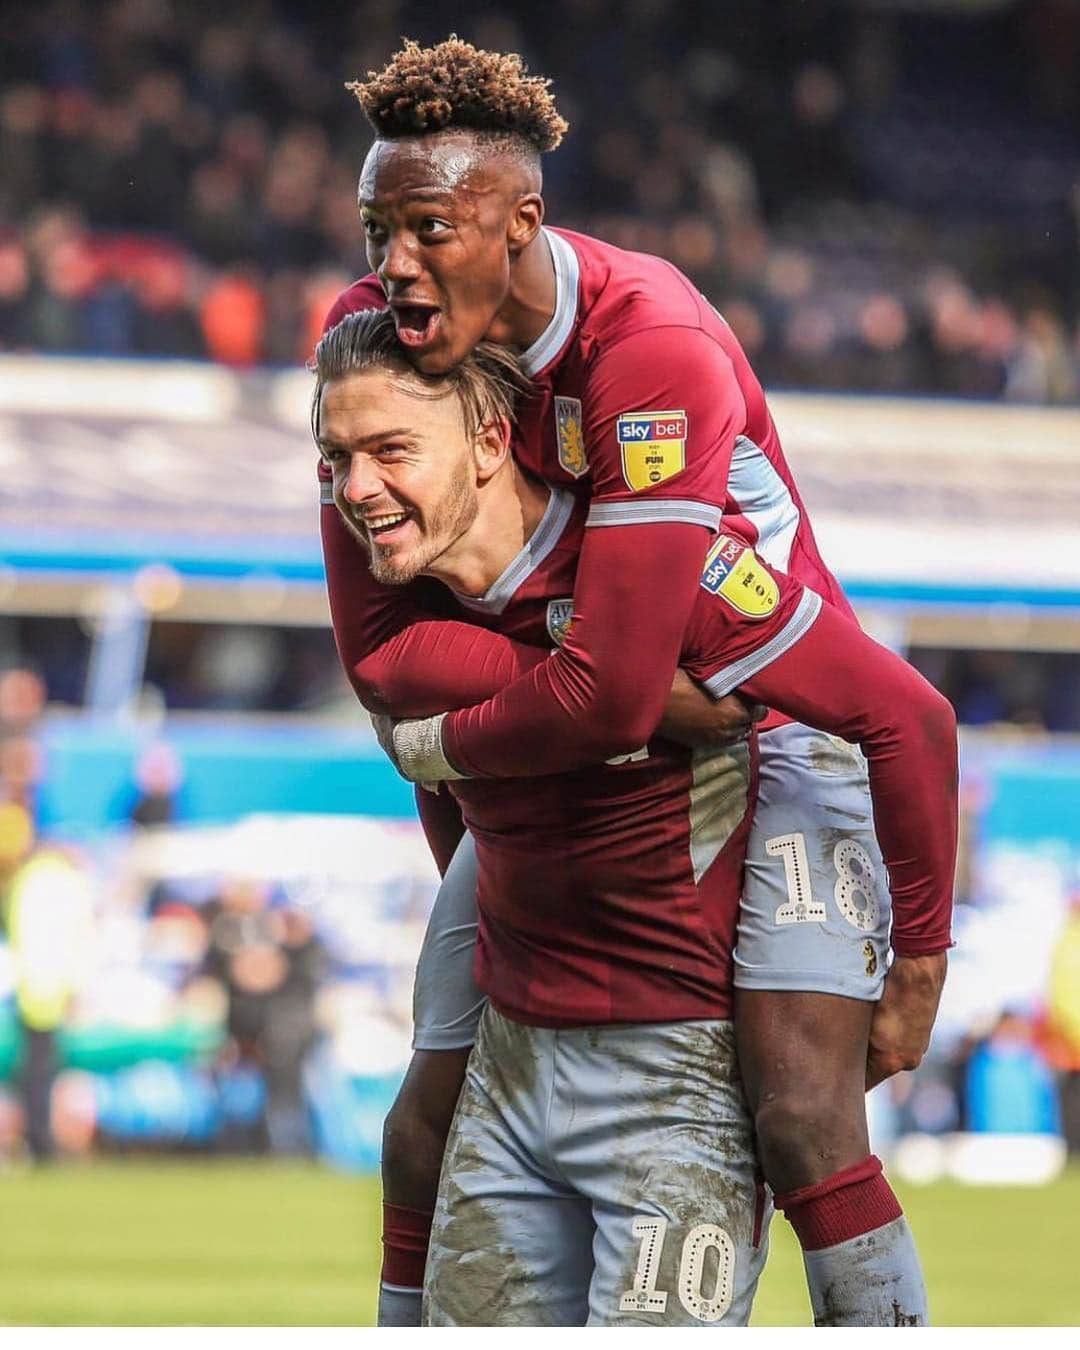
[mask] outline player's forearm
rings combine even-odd
[[[826,604],[809,632],[795,647],[743,686],[743,693],[815,727],[860,744],[867,756],[876,832],[889,873],[894,912],[893,945],[898,953],[914,956],[946,950],[950,944],[957,829],[957,749],[955,716],[950,705],[909,665],[868,637],[856,626]]]
[[[944,952],[950,947],[957,844],[957,795],[958,771],[955,715],[949,703],[930,689],[931,698],[914,695],[891,725],[874,737],[866,736],[860,741],[867,756],[877,832],[889,873],[893,907],[892,947],[898,955],[916,957]]]
[[[485,703],[450,714],[442,724],[442,747],[451,764],[468,776],[521,777],[561,772],[591,765],[640,748],[654,733],[668,697],[690,611],[696,597],[708,535],[701,526],[649,524],[588,529],[577,576],[573,625],[564,648]]]
[[[547,651],[520,643],[477,626],[453,620],[425,620],[410,625],[352,667],[353,684],[365,706],[374,711],[385,712],[395,718],[422,718],[449,710],[468,707],[486,700],[548,659]]]

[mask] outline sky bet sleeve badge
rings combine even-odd
[[[629,412],[619,416],[617,422],[617,438],[620,446],[624,479],[633,492],[648,489],[672,477],[684,469],[688,421],[685,410]]]
[[[582,476],[589,469],[584,447],[582,425],[582,405],[580,399],[555,395],[555,407],[559,463],[564,470],[576,479]]]
[[[704,589],[724,599],[741,614],[756,619],[767,617],[775,608],[779,599],[779,588],[775,580],[751,549],[731,537],[720,534],[707,554],[701,584]]]

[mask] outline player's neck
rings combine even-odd
[[[555,266],[547,240],[541,231],[512,262],[508,296],[485,335],[490,341],[523,350],[529,347],[542,335],[555,313],[557,298]]]
[[[526,475],[509,459],[501,471],[482,486],[479,493],[477,517],[466,533],[432,565],[431,574],[462,596],[479,597],[484,595],[523,549],[543,518],[550,499],[550,490],[545,484]]]

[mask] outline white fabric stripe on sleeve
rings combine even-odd
[[[820,612],[823,599],[815,592],[806,588],[794,613],[785,626],[766,643],[731,665],[720,670],[704,682],[704,686],[714,698],[720,698],[735,689],[776,660],[798,642],[810,628]]]
[[[702,525],[713,532],[719,528],[722,514],[720,508],[696,501],[680,499],[641,499],[615,502],[595,502],[591,505],[586,522],[587,527],[666,522],[675,521]]]
[[[768,563],[783,570],[788,570],[792,546],[802,519],[788,486],[761,448],[749,437],[741,435],[736,438],[728,476],[728,491],[737,503],[739,512],[758,531],[755,552]]]
[[[332,482],[324,480],[319,480],[320,494],[320,505],[334,505],[333,488]]]

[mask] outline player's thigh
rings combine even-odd
[[[880,998],[886,969],[891,908],[886,872],[876,837],[865,760],[856,746],[794,723],[763,734],[760,741],[760,788],[748,842],[735,959],[735,985],[740,988],[831,994],[871,1001]]]
[[[477,931],[477,861],[473,837],[466,831],[461,840],[441,884],[430,917],[417,966],[413,1001],[414,1049],[438,1051],[464,1049],[472,1044],[485,1000],[473,977],[473,962]]]
[[[507,1050],[484,1035],[487,1017],[482,1022],[447,1143],[428,1256],[424,1301],[424,1324],[436,1326],[564,1326],[585,1324],[592,1264],[593,1221],[589,1204],[543,1166],[544,1095],[549,1085],[537,1077],[528,1083],[518,1075],[520,1063],[508,1066],[518,1091],[510,1094],[496,1055]]]
[[[745,1325],[767,1250],[767,1201],[759,1184],[752,1128],[738,1076],[731,1022],[700,1022],[595,1029],[577,1064],[564,1057],[563,1078],[578,1085],[565,1109],[568,1145],[558,1158],[575,1186],[591,1198],[597,1228],[593,1247],[595,1270],[589,1296],[589,1325],[693,1326]]]
[[[757,1120],[759,1152],[770,1183],[778,1189],[796,1189],[864,1157],[869,1148],[864,1097],[868,1039],[874,1005],[864,1000],[833,995],[787,991],[740,989],[736,991],[735,1020],[739,1061],[747,1100]],[[808,1177],[804,1170],[809,1165],[816,1173]]]

